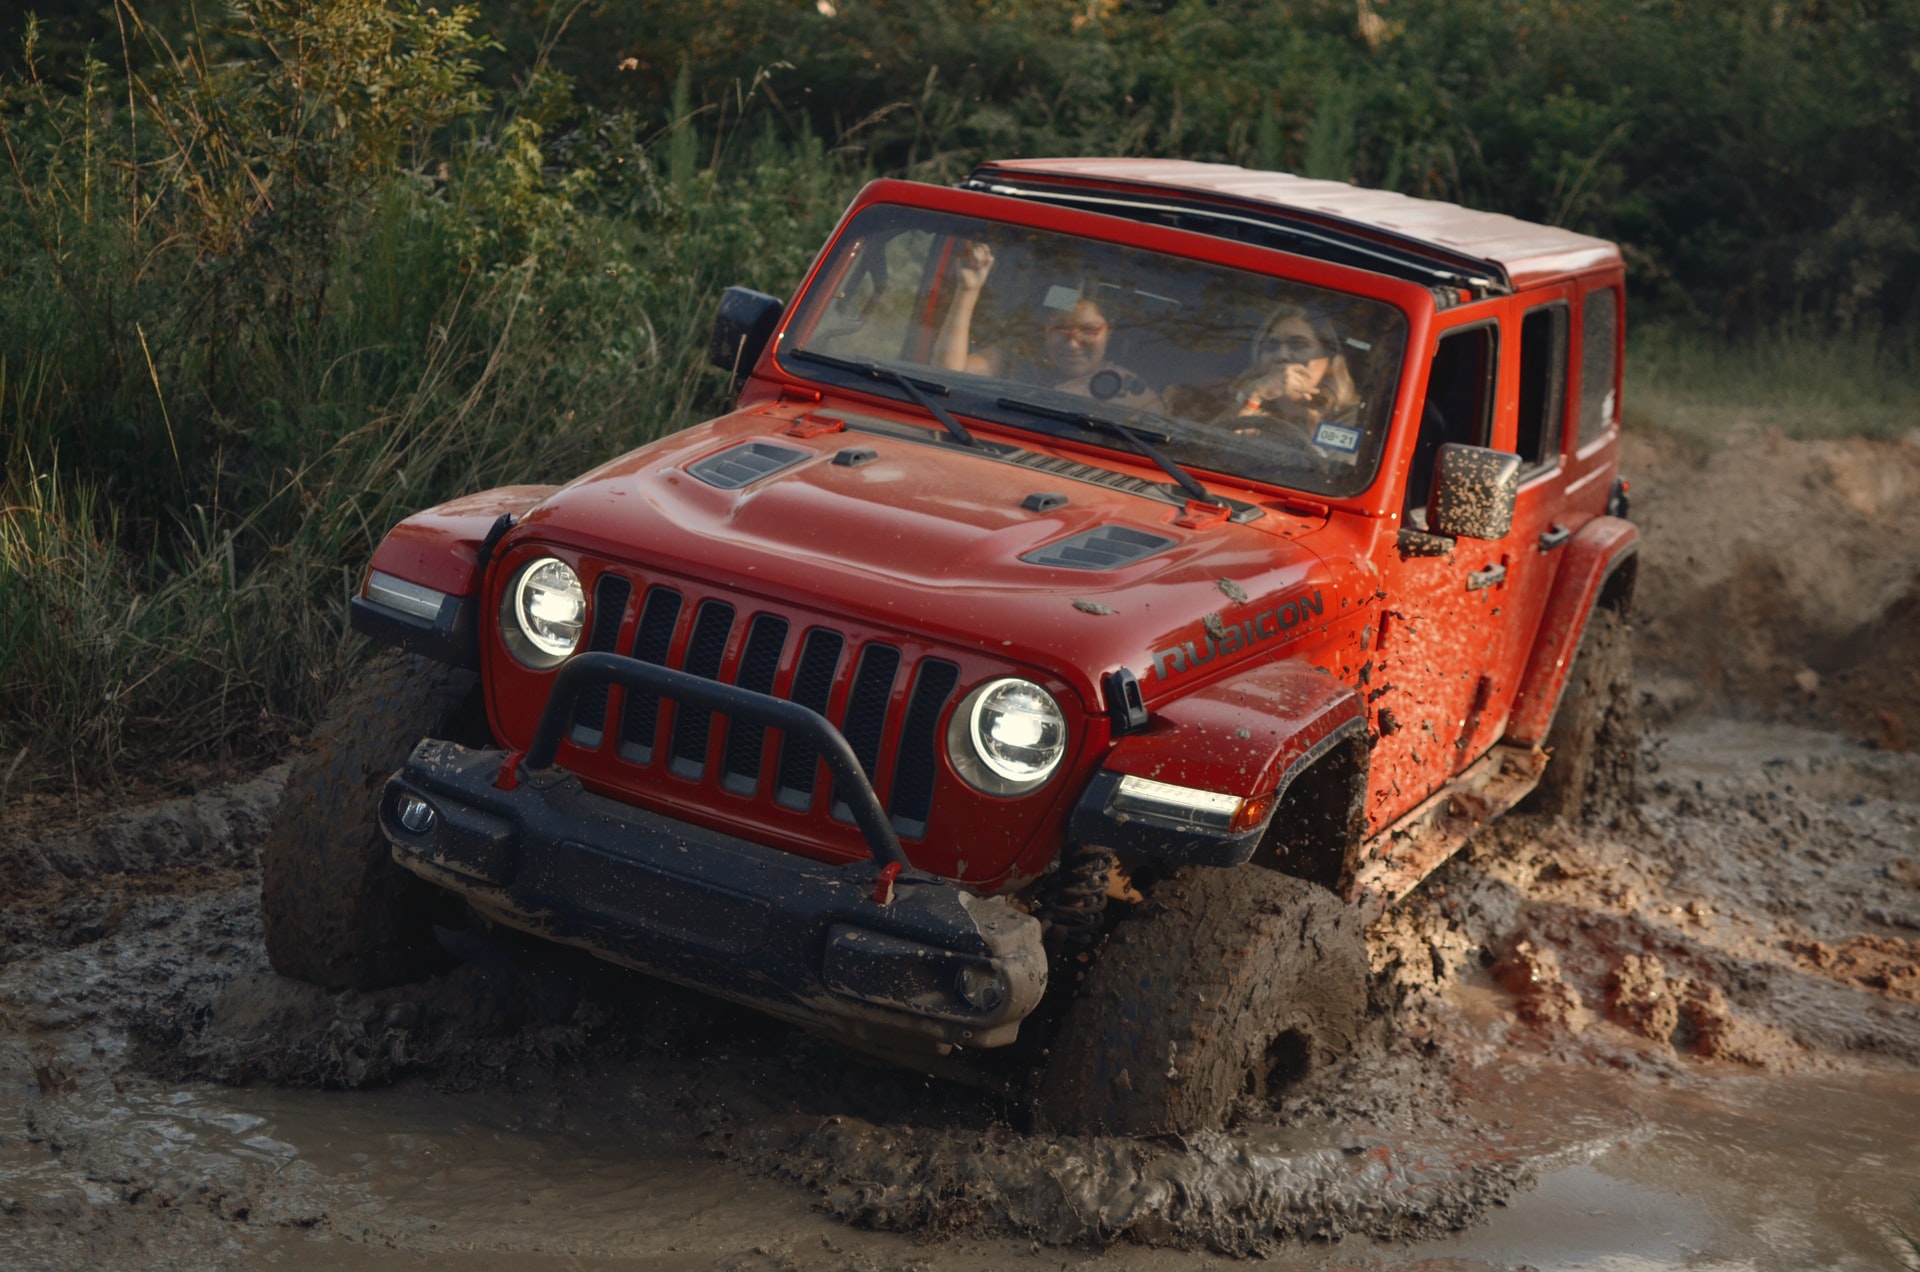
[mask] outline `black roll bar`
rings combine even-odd
[[[628,689],[645,691],[781,730],[787,737],[803,737],[815,744],[836,778],[837,787],[878,864],[909,865],[897,835],[851,745],[832,723],[808,707],[674,669],[607,652],[589,652],[572,657],[560,670],[523,764],[531,772],[551,767],[580,695],[594,685],[611,682]]]

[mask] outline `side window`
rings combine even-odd
[[[1526,473],[1553,467],[1559,452],[1566,383],[1568,306],[1562,301],[1529,310],[1523,318],[1521,336],[1517,448]]]
[[[1615,386],[1618,360],[1617,329],[1618,303],[1616,290],[1609,288],[1587,293],[1583,304],[1580,413],[1578,446],[1583,447],[1602,438],[1612,423],[1616,412]]]
[[[1407,495],[1407,522],[1419,529],[1426,528],[1426,506],[1436,453],[1441,445],[1450,442],[1484,446],[1490,438],[1491,411],[1498,356],[1498,327],[1489,323],[1447,333],[1439,342],[1430,369],[1418,441],[1409,476]]]

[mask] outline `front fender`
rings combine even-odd
[[[1632,581],[1622,570],[1631,570],[1640,543],[1637,527],[1622,518],[1603,516],[1588,521],[1566,546],[1567,558],[1563,561],[1534,640],[1534,646],[1514,699],[1506,732],[1507,740],[1522,746],[1540,746],[1547,736],[1589,615],[1603,597],[1613,604],[1612,592],[1619,591],[1618,604],[1625,608],[1626,590],[1608,587],[1614,580]]]
[[[351,601],[352,626],[373,639],[455,666],[478,668],[478,605],[486,552],[504,528],[503,518],[517,519],[558,488],[524,485],[497,488],[451,501],[412,515],[393,528],[377,548],[359,593]]]
[[[1157,708],[1150,728],[1119,740],[1075,810],[1071,832],[1076,841],[1143,853],[1165,860],[1227,866],[1249,861],[1265,832],[1279,797],[1297,776],[1343,739],[1366,730],[1365,703],[1357,691],[1327,673],[1295,659],[1261,665]],[[1262,810],[1257,820],[1221,832],[1114,809],[1114,798],[1125,775],[1241,798]]]

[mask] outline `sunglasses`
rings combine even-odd
[[[1269,337],[1262,340],[1260,346],[1261,353],[1268,357],[1282,356],[1297,361],[1306,361],[1327,355],[1328,345],[1319,339],[1296,335],[1281,337]]]

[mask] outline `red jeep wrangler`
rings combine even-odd
[[[381,544],[352,612],[356,628],[399,649],[353,686],[292,772],[263,855],[266,945],[277,970],[329,987],[373,986],[430,969],[436,920],[517,928],[816,1029],[859,1049],[942,1072],[1017,1056],[1044,1124],[1076,1132],[1184,1131],[1221,1122],[1236,1100],[1333,1060],[1356,1039],[1366,1008],[1365,922],[1523,796],[1568,814],[1632,770],[1626,627],[1637,539],[1616,474],[1624,264],[1613,244],[1497,215],[1281,174],[1172,161],[1065,160],[989,163],[955,189],[879,180],[859,194],[791,305],[738,287],[723,298],[710,353],[743,381],[732,413],[627,454],[565,486],[490,490],[409,517]]]

